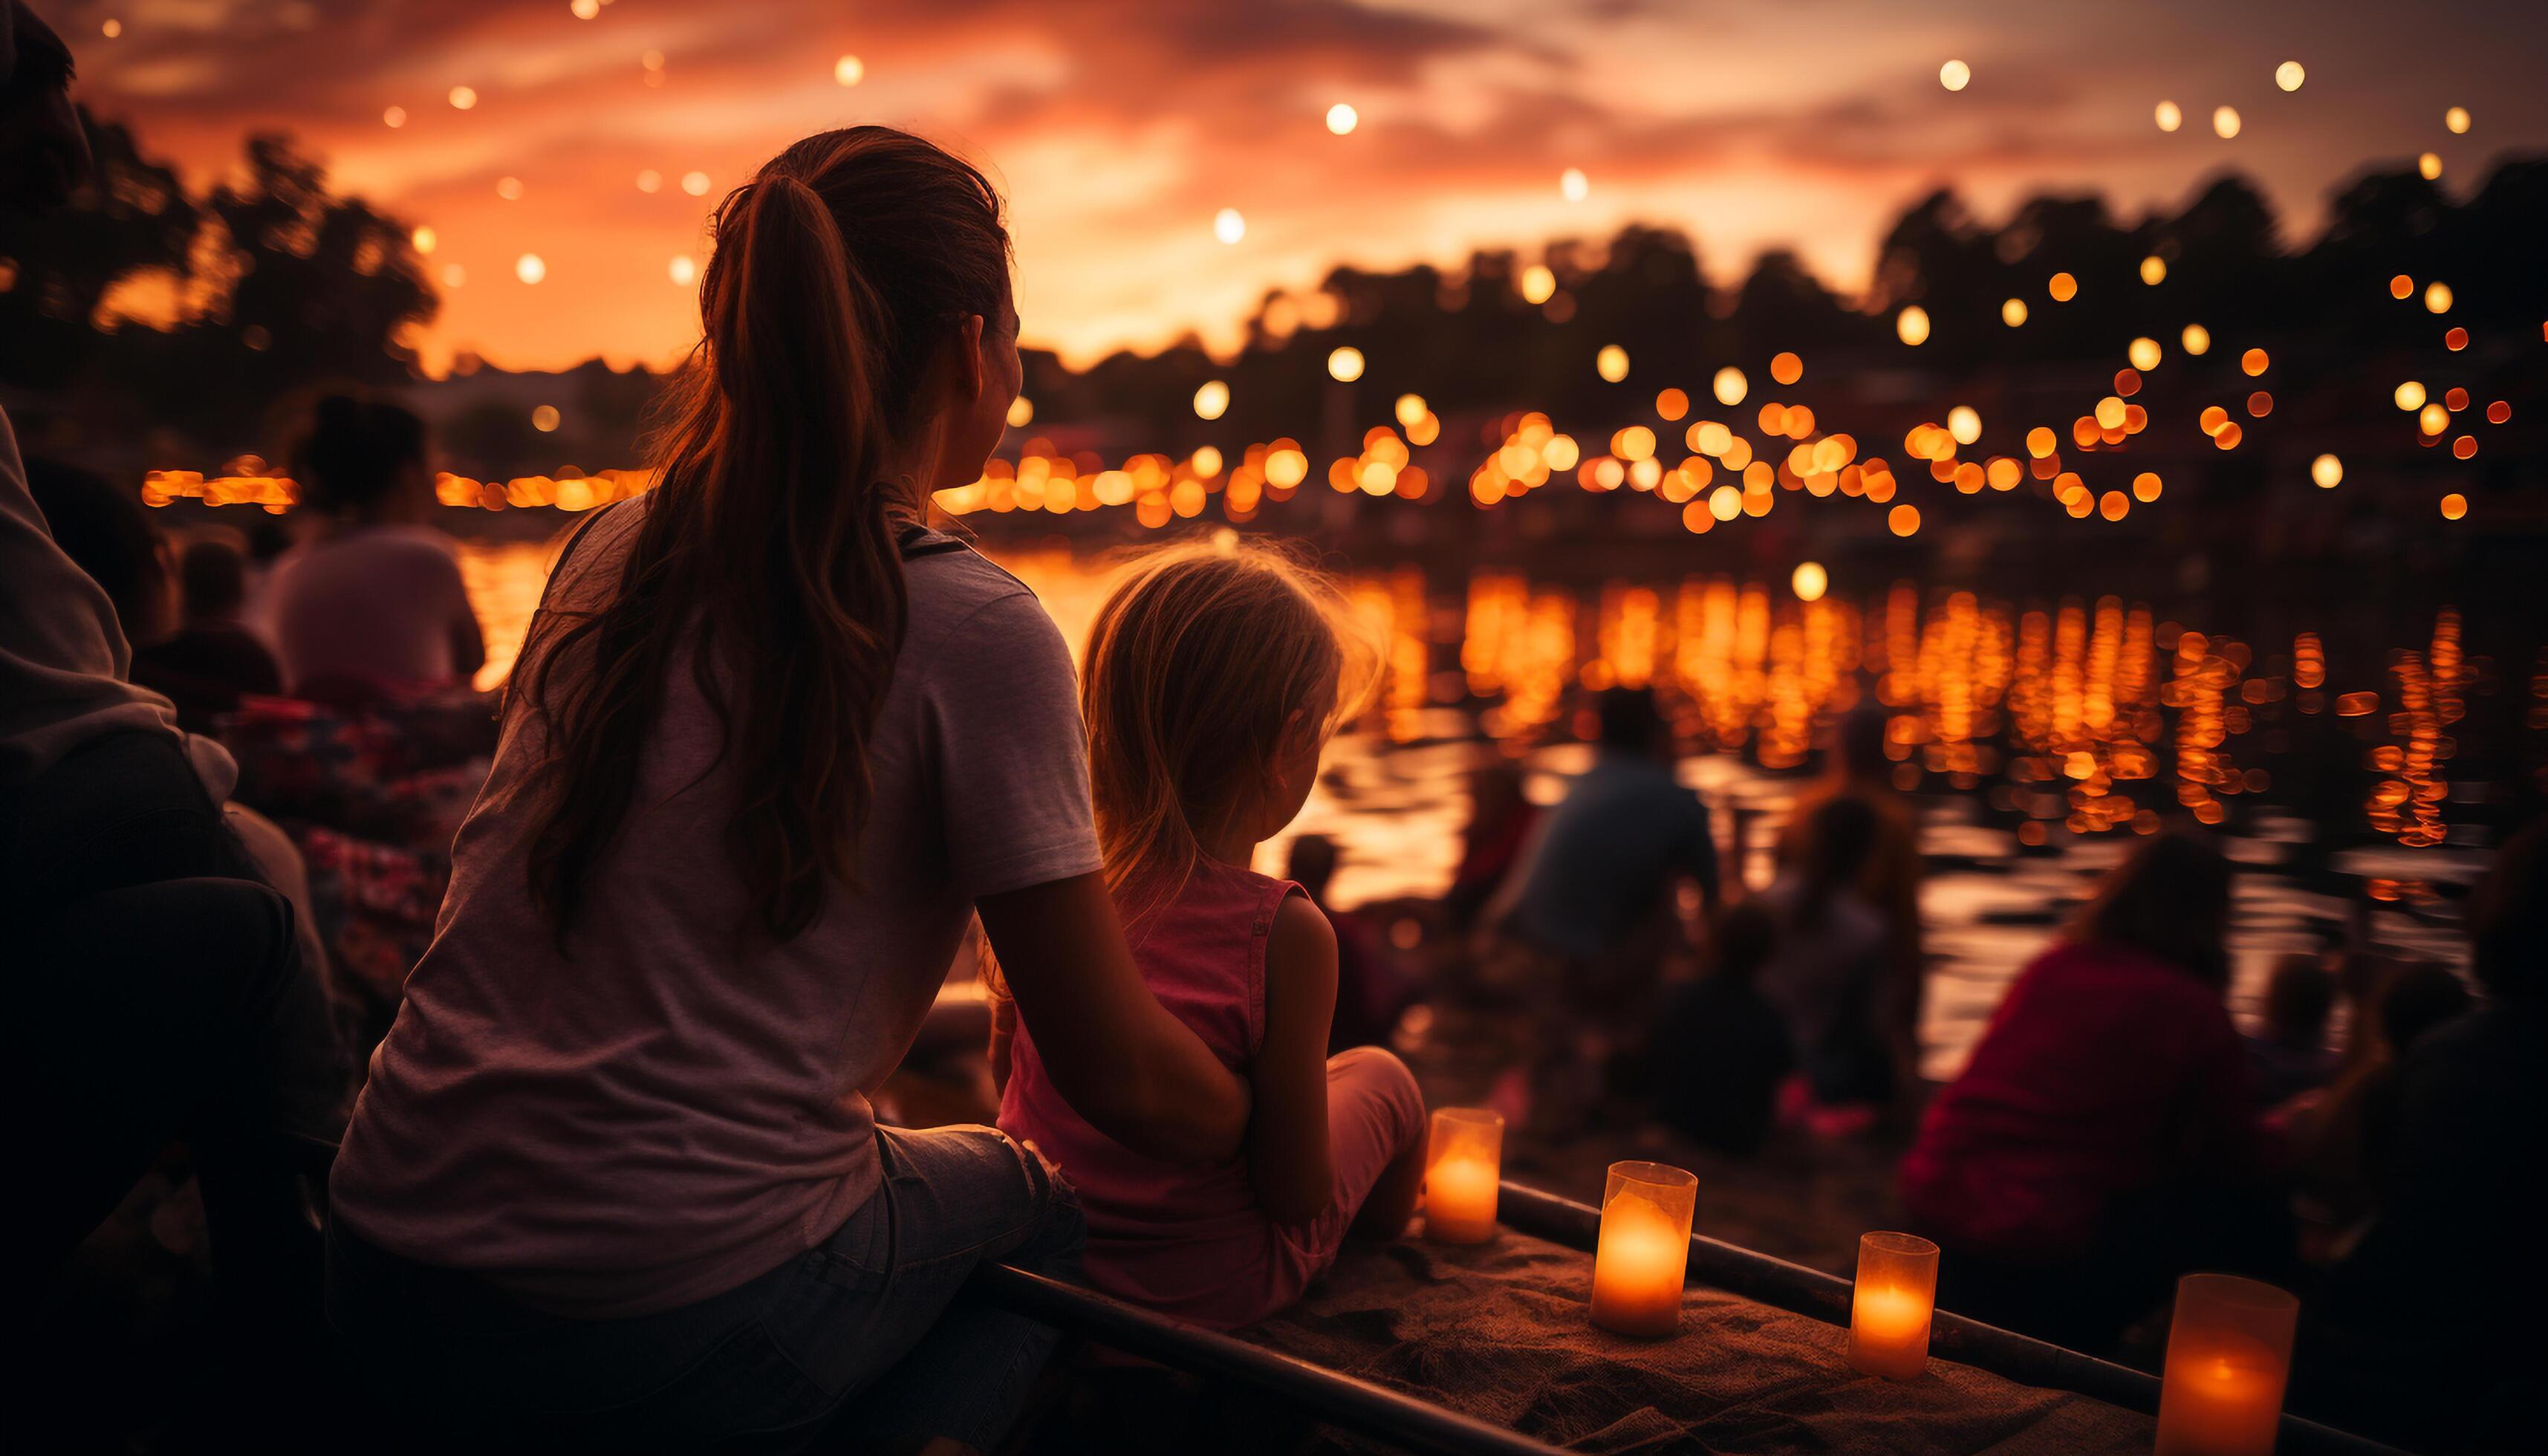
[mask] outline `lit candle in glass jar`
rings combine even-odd
[[[2234,1276],[2196,1273],[2180,1280],[2166,1354],[2155,1449],[2157,1456],[2270,1456],[2277,1436],[2299,1303],[2285,1291]]]
[[[1594,1262],[1592,1319],[1595,1324],[1617,1333],[1653,1339],[1678,1332],[1695,1195],[1696,1177],[1684,1170],[1647,1162],[1619,1162],[1610,1166]]]
[[[1870,1232],[1862,1236],[1848,1348],[1849,1363],[1862,1372],[1894,1379],[1914,1379],[1925,1369],[1934,1305],[1939,1250],[1930,1240],[1895,1232]]]
[[[1499,1193],[1502,1117],[1486,1110],[1446,1108],[1436,1110],[1431,1116],[1424,1194],[1426,1237],[1452,1243],[1477,1243],[1491,1238],[1495,1232]]]

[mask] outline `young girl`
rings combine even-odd
[[[1417,1197],[1424,1128],[1421,1096],[1403,1062],[1376,1046],[1325,1056],[1339,967],[1334,931],[1298,885],[1250,871],[1252,852],[1299,813],[1339,711],[1345,650],[1331,589],[1279,557],[1260,549],[1187,546],[1146,557],[1104,604],[1091,632],[1082,684],[1097,823],[1106,871],[1143,979],[1163,1004],[1253,1085],[1253,1120],[1239,1155],[1209,1164],[1175,1163],[1135,1151],[1089,1126],[1053,1086],[1030,1029],[1015,1029],[1004,996],[994,1005],[993,1063],[1006,1075],[999,1127],[1051,1158],[1078,1189],[1087,1217],[1086,1277],[1097,1288],[1219,1329],[1250,1323],[1292,1303],[1335,1256],[1347,1232],[1386,1238],[1403,1228]]]

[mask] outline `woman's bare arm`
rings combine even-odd
[[[1326,1052],[1338,982],[1338,945],[1330,922],[1306,896],[1288,896],[1277,913],[1267,949],[1264,985],[1265,1033],[1250,1078],[1254,1096],[1254,1115],[1248,1138],[1249,1177],[1261,1204],[1278,1223],[1307,1221],[1324,1208],[1334,1187],[1327,1118]]]
[[[1099,873],[1088,873],[978,899],[977,910],[1023,1023],[1033,1033],[1042,1063],[1065,1101],[1094,1127],[1138,1152],[1184,1161],[1210,1161],[1234,1155],[1247,1133],[1250,1097],[1247,1086],[1158,1001],[1138,976],[1124,940],[1116,909]]]

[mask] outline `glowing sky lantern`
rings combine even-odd
[[[1349,135],[1356,130],[1359,123],[1358,111],[1348,103],[1338,102],[1328,108],[1325,114],[1325,126],[1331,134],[1340,136]]]
[[[1595,368],[1600,378],[1609,383],[1620,383],[1627,377],[1629,370],[1629,357],[1623,347],[1613,344],[1604,346],[1596,353]]]
[[[698,275],[697,263],[691,256],[685,254],[673,256],[668,267],[668,275],[675,286],[687,287],[695,283]]]
[[[547,270],[545,262],[538,254],[525,252],[517,258],[514,271],[518,280],[527,285],[539,284],[546,276]]]
[[[844,87],[855,87],[864,80],[864,68],[863,58],[854,54],[844,54],[836,60],[833,73],[836,83]]]
[[[1808,561],[1798,565],[1791,575],[1791,588],[1798,598],[1806,602],[1817,601],[1825,595],[1829,585],[1828,572],[1819,563]]]
[[[2164,133],[2174,133],[2181,127],[2183,118],[2181,108],[2171,100],[2161,100],[2154,108],[2155,125]]]
[[[2306,77],[2305,69],[2298,61],[2286,60],[2279,65],[2274,74],[2275,84],[2284,92],[2295,92],[2301,89]]]
[[[1959,59],[1949,59],[1940,68],[1939,76],[1942,87],[1951,92],[1959,92],[1966,88],[1971,78],[1971,69],[1967,63]]]
[[[1193,398],[1193,409],[1197,416],[1205,420],[1217,420],[1226,412],[1230,401],[1230,393],[1227,384],[1219,380],[1210,380],[1199,387]]]
[[[1918,346],[1929,338],[1931,331],[1931,320],[1924,308],[1912,304],[1901,310],[1897,316],[1896,324],[1897,335],[1905,345]]]
[[[2446,111],[2444,118],[2446,129],[2454,135],[2464,135],[2469,132],[2472,124],[2471,114],[2465,107],[2453,106]]]
[[[1730,365],[1719,369],[1712,378],[1712,392],[1715,399],[1722,405],[1730,407],[1741,403],[1748,392],[1748,381],[1741,370]]]
[[[1351,346],[1340,346],[1331,351],[1327,358],[1326,367],[1331,378],[1340,383],[1349,383],[1359,380],[1364,373],[1366,360],[1360,350]]]
[[[1583,202],[1589,195],[1589,180],[1585,172],[1579,168],[1569,167],[1561,173],[1560,184],[1561,195],[1570,203]]]
[[[2005,325],[2017,328],[2025,323],[2029,316],[2028,306],[2022,299],[2012,298],[2005,300],[1999,313]]]
[[[2217,108],[2213,115],[2213,125],[2217,136],[2224,139],[2233,138],[2239,135],[2242,125],[2240,115],[2234,107],[2224,105]]]
[[[1213,226],[1215,235],[1223,244],[1234,245],[1245,236],[1246,225],[1243,217],[1235,208],[1223,208],[1216,214]]]
[[[2315,458],[2311,466],[2311,476],[2315,484],[2321,489],[2332,489],[2341,483],[2343,476],[2343,467],[2339,458],[2331,453],[2321,453]]]

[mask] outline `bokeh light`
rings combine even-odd
[[[1596,355],[1595,364],[1596,373],[1603,381],[1615,384],[1624,381],[1629,372],[1629,357],[1625,349],[1615,344],[1602,346]]]
[[[1358,381],[1364,374],[1366,361],[1361,351],[1353,346],[1339,346],[1329,353],[1326,363],[1327,372],[1332,379],[1342,384]]]
[[[1950,92],[1959,92],[1966,88],[1971,78],[1971,69],[1967,63],[1959,59],[1950,59],[1941,66],[1939,74],[1941,85]]]
[[[2340,458],[2331,453],[2321,453],[2313,460],[2310,471],[2313,482],[2320,489],[2332,489],[2339,485],[2343,478],[2343,467]]]
[[[2213,126],[2217,136],[2224,139],[2235,138],[2243,128],[2240,115],[2234,107],[2224,105],[2217,108],[2213,116]]]
[[[863,59],[855,54],[843,54],[836,60],[833,73],[836,84],[845,87],[858,86],[864,79],[865,71]]]
[[[1230,404],[1230,392],[1226,382],[1219,380],[1209,380],[1199,387],[1193,398],[1193,409],[1196,415],[1205,420],[1216,420],[1222,417]]]
[[[2143,336],[2135,338],[2128,347],[2128,357],[2136,370],[2147,372],[2156,368],[2162,360],[2162,347],[2155,339]]]
[[[2022,299],[2010,298],[2004,301],[2000,311],[2003,323],[2010,327],[2018,327],[2025,323],[2029,316],[2028,306]]]
[[[1791,589],[1798,599],[1807,602],[1819,601],[1825,594],[1830,585],[1827,570],[1817,562],[1807,561],[1798,565],[1791,574]]]
[[[2306,78],[2305,68],[2296,60],[2286,60],[2278,66],[2274,74],[2275,84],[2284,92],[2295,92],[2302,88]]]
[[[2181,127],[2183,118],[2181,109],[2174,101],[2164,100],[2158,102],[2154,110],[2155,121],[2158,129],[2165,133],[2174,133]]]
[[[1917,305],[1910,305],[1901,310],[1897,316],[1896,324],[1897,335],[1903,344],[1915,346],[1925,343],[1931,333],[1931,319],[1925,309]]]
[[[2199,323],[2188,323],[2180,332],[2180,345],[2186,354],[2199,357],[2208,352],[2211,345],[2211,336],[2207,328]]]
[[[1359,122],[1358,111],[1350,104],[1339,102],[1329,106],[1324,118],[1326,129],[1333,135],[1340,136],[1349,135],[1355,131]]]
[[[534,285],[543,281],[547,275],[547,267],[543,258],[538,254],[525,252],[518,257],[515,264],[515,275],[520,282],[527,285]]]
[[[1570,203],[1583,202],[1589,195],[1589,180],[1586,173],[1579,168],[1569,167],[1562,172],[1560,180],[1560,191],[1564,199]]]
[[[2444,121],[2446,129],[2454,135],[2464,135],[2469,132],[2472,124],[2471,114],[2466,107],[2452,106],[2445,111]]]
[[[1712,378],[1712,393],[1719,404],[1730,407],[1741,404],[1748,392],[1748,381],[1741,370],[1730,365],[1719,369]]]
[[[1237,209],[1225,207],[1216,214],[1213,226],[1215,235],[1223,244],[1235,245],[1245,236],[1246,225],[1243,215]]]

